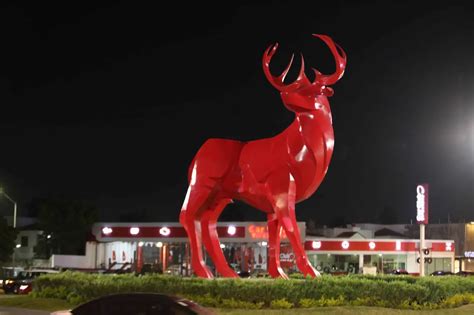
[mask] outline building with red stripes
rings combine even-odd
[[[89,243],[88,255],[93,255],[87,260],[93,263],[92,268],[100,268],[120,270],[130,268],[137,271],[153,270],[159,272],[187,275],[192,273],[189,262],[189,250],[186,232],[179,223],[158,223],[96,223],[91,230],[96,242]],[[378,237],[374,227],[338,229],[338,236],[328,237],[334,233],[335,229],[325,229],[327,236],[311,236],[306,234],[306,224],[299,222],[301,237],[311,262],[319,272],[335,274],[360,273],[388,273],[398,269],[406,270],[409,274],[417,274],[419,270],[419,239],[407,239],[403,234],[395,232],[391,235]],[[223,251],[230,265],[238,271],[247,271],[255,273],[265,273],[267,266],[267,230],[265,222],[221,222],[217,228]],[[425,266],[426,274],[439,270],[455,272],[455,240],[435,240],[427,239],[426,243],[425,256]],[[297,271],[291,247],[283,231],[280,260],[283,268],[290,272]],[[205,255],[207,264],[213,269],[211,260]]]

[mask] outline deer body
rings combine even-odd
[[[326,174],[333,151],[334,139],[331,114],[328,97],[332,95],[332,90],[326,86],[336,82],[342,75],[345,65],[345,55],[341,48],[342,58],[338,53],[335,45],[329,37],[322,35],[315,35],[327,43],[338,63],[336,73],[331,76],[325,76],[316,71],[316,80],[312,84],[304,74],[304,61],[299,75],[295,82],[289,85],[284,85],[283,80],[291,65],[287,67],[282,76],[275,78],[269,73],[269,62],[278,47],[268,48],[264,56],[264,72],[272,84],[281,91],[282,100],[286,107],[295,113],[295,119],[284,131],[274,137],[245,142],[223,139],[210,139],[205,142],[194,158],[189,169],[189,187],[180,215],[180,221],[186,229],[190,240],[193,269],[198,276],[211,278],[212,274],[205,265],[202,256],[202,241],[214,262],[219,273],[227,277],[238,277],[228,265],[220,247],[216,229],[217,219],[226,205],[233,200],[240,200],[266,213],[268,218],[269,249],[268,270],[273,277],[288,278],[279,265],[280,231],[284,229],[295,253],[297,266],[304,275],[316,276],[320,274],[309,263],[302,245],[295,214],[295,204],[310,197],[317,189]]]

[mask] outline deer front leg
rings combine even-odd
[[[283,227],[292,246],[296,259],[297,268],[302,272],[304,276],[310,275],[312,277],[316,277],[320,275],[311,264],[308,259],[301,241],[299,228],[297,224],[295,212],[295,205],[296,187],[294,179],[290,172],[275,178],[275,182],[273,184],[273,204],[275,213],[280,223]]]
[[[209,197],[210,189],[202,186],[190,185],[180,214],[180,222],[184,227],[189,237],[191,253],[191,265],[196,275],[205,278],[213,278],[213,273],[206,267],[203,257],[201,238],[201,225],[200,221],[203,210]]]
[[[222,276],[227,277],[231,277],[235,278],[238,277],[237,273],[230,267],[221,249],[219,240],[217,230],[216,231],[217,220],[219,216],[225,207],[232,200],[228,199],[221,199],[217,201],[213,207],[209,209],[203,214],[201,222],[202,234],[202,239],[207,251],[211,257],[215,265],[217,270]]]
[[[268,214],[267,218],[268,222],[269,251],[268,254],[268,266],[267,266],[269,274],[274,278],[280,277],[284,279],[288,279],[288,277],[283,270],[280,265],[280,236],[281,226],[279,221],[275,214]]]

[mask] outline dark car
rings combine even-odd
[[[238,274],[237,275],[241,278],[250,278],[251,274],[249,271],[240,271],[236,273]]]
[[[470,276],[474,276],[474,272],[464,271],[460,271],[455,274],[459,276],[465,276],[463,277]]]
[[[409,275],[409,274],[406,270],[402,269],[396,269],[392,270],[390,274],[395,275]]]
[[[32,289],[32,284],[35,278],[41,275],[45,274],[54,273],[60,272],[56,270],[40,269],[34,269],[32,270],[24,270],[19,272],[16,277],[8,278],[3,281],[3,289],[6,294],[10,293],[19,294],[28,294]]]
[[[5,266],[0,268],[0,288],[3,288],[3,283],[4,281],[9,279],[14,278],[18,275],[19,272],[24,270],[24,268],[20,267],[7,267]]]
[[[114,294],[98,298],[80,305],[71,310],[54,312],[52,315],[153,315],[157,314],[164,315],[213,315],[214,313],[207,309],[190,300],[174,296],[151,293],[124,293],[120,294]]]
[[[431,276],[442,276],[453,275],[453,273],[449,271],[433,271],[435,272],[431,273]]]

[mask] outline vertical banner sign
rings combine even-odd
[[[428,224],[428,215],[429,211],[428,204],[428,199],[429,193],[428,188],[428,184],[419,184],[416,188],[416,205],[417,211],[416,220],[418,224]]]

